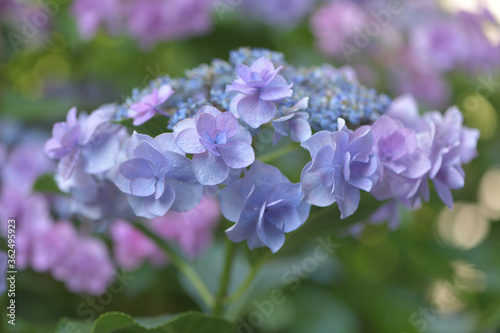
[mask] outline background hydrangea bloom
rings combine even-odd
[[[3,251],[0,251],[0,296],[2,296],[5,292],[7,288],[7,282],[6,284],[7,274],[7,264],[8,260],[7,253]]]
[[[238,93],[231,102],[230,111],[237,117],[241,117],[247,124],[253,128],[257,128],[261,125],[269,122],[275,116],[277,109],[276,102],[292,96],[293,92],[290,86],[282,76],[278,74],[283,68],[282,65],[275,69],[274,65],[268,58],[262,57],[258,59],[249,67],[243,64],[236,64],[236,72],[239,78],[225,88],[227,92],[236,92]]]
[[[119,16],[121,12],[120,7],[120,0],[109,0],[105,1],[95,0],[77,0],[72,3],[72,12],[76,19],[77,27],[81,37],[84,39],[89,39],[93,37],[99,28],[104,26],[112,33],[116,33],[120,27]]]
[[[255,159],[255,155],[251,145],[252,139],[250,133],[243,127],[239,125],[238,121],[231,113],[227,112],[222,113],[216,108],[209,106],[204,106],[196,115],[193,119],[187,119],[180,122],[173,128],[176,135],[176,144],[182,151],[189,154],[193,154],[192,165],[194,173],[199,182],[204,185],[215,185],[221,183],[229,176],[230,168],[239,169],[249,166]]]
[[[49,271],[57,266],[78,242],[78,235],[72,223],[68,221],[60,221],[55,223],[43,233],[39,234],[37,238],[33,240],[33,247],[31,263],[34,270],[41,272]]]
[[[165,264],[167,259],[163,252],[159,249],[153,241],[147,237],[140,231],[135,228],[130,223],[123,220],[115,220],[110,229],[110,234],[113,241],[113,254],[118,266],[125,270],[133,270],[139,267],[145,260],[149,260],[154,266],[161,266]]]
[[[115,183],[120,190],[128,194],[129,204],[136,215],[147,218],[152,218],[156,216],[162,216],[170,209],[177,211],[187,211],[193,208],[201,201],[203,187],[198,182],[193,173],[190,160],[183,156],[175,145],[175,141],[172,132],[160,135],[154,139],[146,135],[134,133],[129,141],[127,149],[127,160],[120,165],[115,177]]]
[[[81,237],[78,241],[74,243],[70,252],[66,254],[60,264],[53,268],[52,273],[56,279],[64,282],[68,290],[77,293],[87,293],[93,295],[98,295],[103,293],[111,282],[115,274],[115,270],[111,262],[108,251],[104,243],[96,238],[86,237]]]
[[[133,119],[134,119],[133,124],[134,126],[138,126],[142,124],[151,119],[154,115],[158,113],[165,115],[167,114],[159,108],[174,92],[171,86],[167,84],[158,89],[154,88],[152,92],[141,99],[141,100],[130,105],[128,112],[128,116]]]
[[[148,222],[153,230],[166,239],[177,242],[180,246],[182,250],[189,258],[193,258],[197,255],[201,254],[210,244],[213,238],[213,234],[218,224],[220,217],[220,213],[218,201],[214,198],[204,196],[199,204],[194,208],[186,212],[176,212],[170,211],[162,217],[155,218]]]
[[[458,22],[435,21],[428,24],[417,27],[412,33],[410,43],[411,50],[417,60],[422,66],[439,71],[447,71],[458,65],[463,63],[467,55],[467,51],[468,47],[466,43],[464,31]]]
[[[225,231],[231,241],[238,242],[246,239],[250,249],[265,246],[269,247],[273,253],[279,250],[285,242],[285,233],[294,231],[304,223],[309,215],[310,205],[301,200],[303,193],[300,184],[293,184],[275,167],[256,161],[243,178],[236,181],[221,191],[219,195],[222,214],[230,221],[235,222],[233,226]]]
[[[17,146],[12,150],[0,169],[2,182],[7,185],[11,185],[17,188],[17,190],[25,193],[30,192],[34,183],[39,176],[45,173],[53,172],[52,162],[43,151],[43,146],[38,142],[31,142]],[[26,163],[29,159],[30,163]]]
[[[95,35],[99,27],[105,27],[111,34],[128,33],[145,49],[149,49],[159,42],[205,34],[210,30],[212,23],[213,0],[108,0],[104,1],[88,0],[77,0],[72,3],[72,13],[76,20],[80,34],[83,38],[90,39]]]
[[[349,39],[354,37],[357,30],[362,29],[368,18],[363,9],[354,2],[346,1],[334,1],[318,9],[311,19],[311,24],[313,32],[318,40],[319,48],[326,54],[333,56],[341,56],[348,53],[344,46]]]
[[[14,187],[10,187],[4,186],[0,195],[0,225],[2,234],[7,234],[7,221],[15,216],[16,220],[16,265],[20,270],[29,267],[34,244],[37,238],[51,228],[52,222],[52,218],[50,214],[50,208],[48,200],[40,194],[27,194],[19,191]]]
[[[238,7],[240,14],[246,16],[250,15],[257,20],[268,24],[272,26],[288,28],[292,28],[300,23],[317,1],[315,0],[276,0],[272,1],[260,0],[246,0],[242,2],[240,7]]]
[[[343,119],[339,118],[339,131],[334,132],[322,131],[315,134],[309,139],[302,143],[303,147],[310,151],[312,160],[303,169],[301,175],[301,183],[304,189],[304,200],[311,204],[322,207],[337,203],[341,212],[341,217],[345,218],[353,214],[358,207],[360,199],[359,189],[369,192],[372,188],[378,164],[376,156],[372,153],[373,143],[373,138],[369,127],[363,126],[353,132],[346,128]]]

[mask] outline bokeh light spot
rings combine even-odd
[[[490,223],[481,210],[480,206],[476,204],[463,204],[457,203],[452,211],[445,207],[438,216],[437,225],[437,230],[439,238],[447,245],[465,250],[471,249],[477,246],[485,239],[489,232],[490,228]]]
[[[495,110],[485,97],[477,93],[476,94],[467,96],[463,101],[465,120],[465,124],[470,127],[479,129],[481,132],[480,138],[484,140],[491,138],[495,133],[497,126],[497,116]]]
[[[478,195],[480,204],[486,214],[491,218],[496,220],[500,218],[500,167],[497,166],[489,170],[482,178],[480,183]]]

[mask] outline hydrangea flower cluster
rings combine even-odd
[[[222,111],[230,111],[238,118],[240,109],[247,104],[263,104],[265,108],[258,108],[261,113],[254,119],[244,119],[243,125],[248,126],[252,135],[259,134],[257,127],[272,120],[276,124],[285,120],[281,117],[294,111],[302,111],[307,106],[308,115],[298,113],[293,119],[306,118],[312,130],[336,130],[337,118],[343,117],[350,127],[373,123],[379,116],[385,113],[391,102],[390,97],[360,85],[352,68],[344,67],[339,69],[327,64],[309,67],[295,67],[286,62],[282,53],[261,49],[242,48],[230,52],[229,62],[217,59],[209,65],[205,64],[193,69],[186,71],[186,76],[181,78],[162,77],[152,81],[146,89],[133,91],[131,96],[119,108],[116,116],[117,120],[129,118],[128,113],[132,105],[153,94],[155,89],[168,85],[176,92],[165,101],[160,110],[170,114],[169,130],[173,128],[179,121],[193,117],[204,105],[211,105]],[[249,75],[259,75],[276,72],[267,83],[261,80],[249,81]],[[279,132],[283,135],[290,134],[286,128],[280,128]],[[260,91],[268,91],[264,96]],[[302,129],[306,126],[296,125]]]
[[[487,8],[481,8],[476,12],[461,11],[455,12],[445,11],[438,1],[421,1],[402,4],[387,0],[359,1],[342,0],[329,2],[319,7],[311,17],[311,27],[319,48],[324,53],[333,58],[350,63],[357,68],[364,82],[375,84],[376,75],[371,68],[383,68],[389,77],[383,77],[384,83],[388,81],[394,94],[411,93],[420,101],[434,108],[443,108],[448,103],[451,92],[444,78],[447,73],[458,70],[476,73],[498,72],[500,68],[500,45],[488,36],[489,29],[496,30],[500,28],[499,22]]]
[[[152,263],[165,265],[168,259],[158,252],[146,252],[152,247],[149,240],[137,243],[137,252],[130,254],[130,241],[145,238],[128,231],[133,226],[116,217],[136,219],[125,196],[107,176],[111,171],[89,175],[84,167],[91,164],[86,162],[85,145],[73,147],[71,138],[91,137],[85,144],[95,145],[90,150],[99,149],[99,145],[110,145],[107,141],[123,135],[130,137],[123,128],[116,132],[116,125],[107,123],[108,128],[101,123],[102,107],[88,115],[83,114],[76,118],[73,110],[69,112],[70,123],[59,123],[54,126],[55,136],[48,140],[45,135],[36,133],[7,120],[1,122],[0,131],[0,219],[0,237],[5,237],[7,230],[7,221],[14,217],[16,221],[16,269],[21,270],[30,268],[39,273],[50,273],[55,279],[64,283],[70,292],[94,295],[102,294],[113,280],[118,269],[127,270],[137,268],[147,259],[153,257]],[[151,228],[164,238],[178,244],[188,257],[199,255],[209,245],[220,214],[217,201],[204,196],[198,206],[186,213],[169,213],[159,218],[151,220]],[[81,157],[75,165],[69,179],[64,180],[60,173],[65,168],[56,168],[46,154],[64,151],[63,147],[70,147],[69,151],[78,151]],[[34,191],[35,183],[39,177],[55,172],[61,190],[67,191],[71,196],[47,192]],[[113,241],[111,250],[102,238],[108,234]],[[6,263],[6,254],[0,251],[0,267]],[[46,147],[57,148],[44,152],[43,141],[47,141]],[[80,223],[78,227],[70,220],[77,217]],[[5,291],[5,285],[0,283],[0,295]],[[68,155],[60,154],[58,164]],[[117,160],[127,153],[120,151]],[[101,159],[108,155],[92,156]],[[100,120],[91,122],[87,123],[88,119]],[[110,163],[106,158],[102,164]],[[109,136],[106,127],[113,135]]]
[[[125,218],[115,202],[107,210],[110,214],[99,217],[130,220],[139,217],[150,219],[153,230],[162,235],[155,222],[172,214],[187,214],[201,202],[204,192],[218,196],[222,216],[235,224],[225,231],[233,242],[246,241],[251,249],[264,246],[275,252],[284,245],[286,233],[296,230],[308,220],[311,205],[325,207],[337,203],[343,219],[354,214],[360,205],[360,191],[368,192],[379,200],[388,200],[392,208],[398,201],[409,209],[417,208],[429,198],[429,180],[433,182],[436,191],[446,205],[452,206],[451,190],[464,186],[464,174],[462,164],[470,162],[475,155],[479,132],[463,126],[462,117],[457,108],[451,108],[445,113],[429,112],[419,116],[415,100],[405,95],[391,102],[389,98],[359,85],[351,68],[336,69],[327,65],[309,68],[298,68],[288,65],[280,54],[264,50],[241,49],[232,53],[229,63],[221,60],[187,71],[186,77],[177,79],[166,77],[155,80],[143,91],[136,90],[124,104],[114,107],[114,115],[106,118],[114,135],[102,135],[102,140],[92,140],[100,128],[100,122],[88,119],[104,119],[93,114],[102,114],[102,109],[76,119],[75,110],[70,110],[67,122],[55,125],[53,135],[46,145],[46,152],[60,163],[72,154],[77,156],[67,179],[62,175],[57,176],[70,193],[85,193],[89,184],[114,187],[127,197],[132,215]],[[274,132],[274,141],[288,141],[292,148],[308,150],[312,159],[305,161],[299,183],[293,183],[276,167],[263,163],[254,147],[255,139],[264,128]],[[126,255],[120,259],[123,268],[132,269],[145,259],[161,265],[166,259],[159,255],[155,246],[144,239],[131,227],[119,222],[112,229],[113,238],[133,239],[138,247],[135,256]],[[146,133],[134,132],[130,135],[117,123],[131,116],[141,102],[154,109],[154,116],[143,125],[168,115],[169,124],[164,133],[153,138]],[[109,146],[108,140],[119,140],[106,155],[92,155],[97,159],[89,162],[80,150],[100,151]],[[168,91],[168,98],[158,101],[158,91]],[[181,238],[189,233],[187,226],[174,235]],[[63,173],[67,168],[59,168],[57,173]],[[94,183],[84,183],[90,177]],[[138,131],[147,127],[133,127]]]
[[[90,39],[96,34],[99,28],[105,28],[110,34],[127,34],[136,40],[144,48],[150,48],[159,42],[182,39],[208,34],[214,24],[214,18],[225,19],[231,15],[236,15],[239,20],[256,21],[267,25],[288,28],[292,28],[300,23],[308,14],[317,0],[270,1],[256,0],[248,0],[241,2],[229,2],[213,0],[110,0],[106,1],[86,0],[78,0],[73,2],[71,9],[72,14],[76,20],[80,35],[85,39]]]
[[[265,246],[276,252],[284,245],[285,234],[298,228],[308,219],[310,205],[325,207],[337,203],[344,219],[358,210],[361,190],[370,193],[379,200],[399,201],[410,209],[418,207],[423,200],[428,200],[428,181],[432,180],[439,195],[447,205],[451,206],[451,190],[463,186],[463,172],[461,165],[470,161],[474,155],[479,132],[463,127],[458,109],[450,109],[444,117],[434,112],[419,117],[414,100],[405,95],[391,103],[390,99],[358,84],[352,70],[348,68],[337,69],[326,65],[309,68],[296,68],[287,64],[281,54],[259,49],[241,49],[231,53],[230,62],[218,60],[186,72],[186,77],[177,79],[166,77],[155,80],[143,91],[136,90],[125,103],[117,107],[113,119],[118,121],[136,114],[129,112],[146,103],[154,118],[168,116],[170,131],[153,138],[145,134],[134,133],[129,137],[125,134],[119,149],[114,153],[114,165],[98,178],[87,170],[83,162],[74,167],[101,184],[106,181],[127,195],[131,210],[136,216],[160,219],[166,215],[189,210],[198,205],[204,189],[220,189],[218,194],[222,215],[235,224],[225,232],[235,242],[246,240],[250,248]],[[311,161],[304,166],[299,183],[293,184],[276,168],[259,161],[252,144],[262,128],[274,128],[274,142],[288,136],[291,142],[297,142],[311,154]],[[138,258],[149,258],[154,262],[160,260],[153,246],[144,242],[143,251],[138,251]],[[65,126],[57,125],[71,133],[80,131],[72,114]],[[63,146],[60,131],[68,137],[74,137],[58,129],[54,133],[55,147]],[[117,227],[116,233],[137,238],[133,230]],[[168,97],[158,102],[158,91],[168,91]],[[447,135],[449,131],[460,134],[455,136]],[[135,266],[134,260],[123,265]],[[65,155],[52,155],[62,159]],[[85,123],[85,117],[78,122]]]
[[[142,0],[125,1],[121,0],[104,1],[86,0],[77,0],[72,3],[72,12],[76,20],[80,34],[84,39],[91,39],[95,34],[100,26],[105,26],[110,33],[115,34],[125,32],[135,39],[145,48],[150,48],[160,41],[185,38],[204,34],[208,32],[212,25],[211,15],[213,8],[213,0],[150,0],[146,1]],[[186,17],[191,18],[186,21]]]
[[[43,174],[54,171],[52,165],[40,145],[40,137],[25,139],[26,141],[10,149],[6,156],[6,160],[1,172],[0,215],[2,221],[0,233],[6,235],[7,221],[15,216],[16,222],[16,261],[17,269],[21,270],[30,267],[37,272],[50,272],[54,278],[65,283],[69,291],[78,293],[98,294],[104,292],[107,286],[113,279],[115,271],[104,242],[99,239],[78,232],[73,224],[63,219],[54,220],[50,211],[57,206],[56,202],[62,200],[67,205],[67,199],[60,197],[33,192],[32,188],[37,178]],[[64,213],[58,215],[63,217]]]

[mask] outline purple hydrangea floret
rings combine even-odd
[[[273,63],[265,57],[261,57],[252,63],[250,67],[243,64],[236,65],[236,71],[238,78],[226,87],[226,92],[234,92],[238,93],[231,102],[230,106],[230,110],[237,118],[241,117],[247,124],[253,128],[257,128],[263,124],[268,123],[275,115],[277,111],[277,107],[275,103],[293,95],[292,84],[288,84],[286,80],[279,74],[283,67],[275,68]]]
[[[339,131],[334,132],[322,131],[315,134],[301,145],[310,152],[312,159],[303,169],[301,175],[301,183],[304,189],[304,200],[313,205],[324,207],[337,202],[343,219],[350,216],[357,210],[360,199],[360,189],[369,192],[372,188],[376,175],[378,161],[372,151],[373,145],[373,138],[369,127],[365,126],[359,128],[355,131],[348,130],[343,119],[339,117],[338,124]]]
[[[280,116],[271,122],[275,130],[273,142],[276,145],[283,136],[289,136],[292,141],[297,142],[302,142],[310,138],[312,134],[312,130],[308,120],[310,116],[309,113],[303,110],[307,110],[309,98],[305,97],[289,108],[285,108]]]
[[[244,177],[236,181],[221,191],[219,195],[222,214],[229,220],[236,223],[225,232],[231,241],[238,242],[246,240],[251,249],[258,247],[267,246],[274,253],[282,247],[285,241],[285,233],[293,231],[303,224],[309,215],[310,205],[302,200],[303,192],[300,184],[293,184],[276,168],[256,160]]]
[[[480,134],[478,130],[468,128],[463,126],[463,117],[460,111],[455,107],[450,107],[444,115],[436,111],[426,113],[423,118],[425,130],[421,134],[427,136],[422,145],[427,150],[431,163],[431,167],[429,173],[429,177],[432,181],[435,189],[442,201],[451,209],[453,206],[453,199],[450,189],[461,189],[465,183],[465,173],[461,165],[470,162],[477,154],[476,147]],[[424,198],[428,200],[428,191],[427,179],[422,184],[420,193],[424,194]]]
[[[158,89],[154,88],[152,92],[141,99],[141,100],[130,105],[128,112],[128,117],[134,119],[133,124],[134,126],[138,126],[144,123],[152,118],[157,113],[168,116],[165,112],[158,108],[175,92],[169,84],[161,86],[162,87]]]
[[[129,141],[127,149],[127,160],[120,164],[114,180],[117,187],[128,195],[129,204],[136,215],[147,218],[151,218],[164,215],[171,209],[178,212],[187,211],[195,207],[200,201],[202,197],[203,186],[196,180],[191,167],[191,161],[181,154],[177,147],[172,133],[162,134],[153,139],[149,136],[134,133]]]
[[[78,117],[76,108],[73,108],[68,112],[66,122],[59,122],[54,125],[51,138],[45,144],[44,150],[49,157],[53,159],[59,160],[57,172],[64,179],[69,179],[75,168],[80,166],[87,174],[98,174],[106,171],[112,168],[115,162],[115,158],[119,151],[120,147],[120,138],[117,134],[123,127],[110,123],[115,113],[115,105],[105,105],[97,110],[93,111],[90,115],[82,114]]]
[[[229,112],[221,112],[216,108],[209,106],[205,106],[198,112],[194,118],[187,119],[180,122],[174,127],[174,133],[176,136],[176,144],[182,151],[189,154],[193,154],[192,162],[193,172],[200,183],[204,185],[214,185],[222,183],[228,178],[231,169],[239,169],[247,167],[255,161],[255,155],[251,145],[252,139],[250,133],[242,126],[240,126],[238,120]]]
[[[395,197],[406,198],[414,194],[418,187],[419,180],[429,171],[431,166],[429,159],[424,151],[419,147],[415,130],[406,127],[400,122],[387,116],[382,116],[373,124],[371,130],[374,141],[374,149],[379,160],[379,166],[378,170],[379,180],[372,189],[370,193],[379,200],[383,200]]]

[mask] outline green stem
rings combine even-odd
[[[214,307],[214,300],[212,295],[202,280],[193,268],[176,254],[175,252],[165,240],[150,230],[145,224],[141,222],[133,223],[133,225],[152,240],[166,253],[169,259],[186,277],[191,283],[197,291],[206,305],[211,309]]]
[[[236,250],[236,244],[228,239],[227,242],[224,265],[221,278],[218,292],[216,296],[213,314],[216,315],[221,315],[227,294],[227,290],[229,285],[232,265],[232,263],[236,253],[235,248]]]
[[[287,154],[297,148],[297,144],[291,144],[287,146],[286,146],[266,154],[257,157],[261,162],[266,163],[267,163],[277,158]]]
[[[257,264],[253,265],[250,272],[242,283],[235,292],[226,299],[227,304],[228,303],[233,303],[236,301],[243,295],[254,280],[256,276],[265,262],[267,258],[267,254],[259,260]]]
[[[257,263],[252,267],[250,272],[242,283],[238,288],[233,294],[226,298],[226,303],[232,303],[236,302],[240,298],[241,298],[248,288],[252,283],[263,265],[265,264],[267,260],[270,255],[266,254],[261,257]],[[316,213],[315,215],[311,215],[309,219],[314,220],[319,217],[320,217],[325,213]]]

